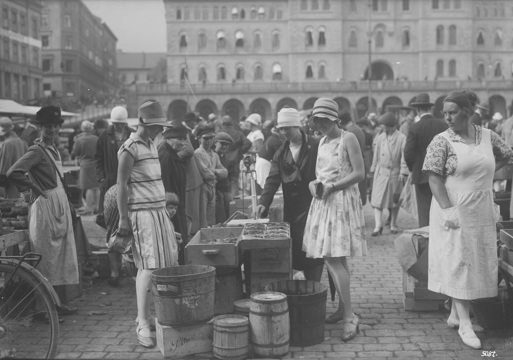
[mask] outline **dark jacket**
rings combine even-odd
[[[430,113],[422,116],[420,120],[410,126],[404,151],[405,159],[407,165],[412,174],[412,183],[417,184],[428,183],[428,175],[422,172],[423,165],[426,154],[426,149],[431,142],[434,136],[446,130],[448,126],[443,120],[434,118]]]
[[[27,143],[28,147],[30,147],[34,145],[34,141],[39,135],[39,130],[33,126],[31,125],[25,128],[22,133],[20,137],[23,140]],[[71,149],[68,150],[71,151]]]
[[[284,200],[284,217],[290,212],[300,211],[305,208],[309,209],[312,198],[308,186],[311,181],[316,179],[315,169],[319,144],[319,140],[309,136],[302,132],[303,139],[303,143],[299,153],[297,165],[293,160],[289,147],[290,143],[287,139],[274,155],[270,172],[267,178],[259,203],[267,208],[263,215],[266,217],[274,196],[280,185],[282,185]]]

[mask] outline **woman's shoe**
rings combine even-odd
[[[391,233],[393,234],[397,234],[398,232],[398,228],[395,226],[391,226],[390,229],[391,229]]]
[[[354,316],[353,320],[349,321],[344,321],[343,324],[343,333],[341,339],[346,342],[354,338],[359,331],[359,318],[355,313]]]
[[[383,228],[383,226],[382,226],[378,228],[374,228],[374,230],[371,234],[371,236],[375,237],[382,234]]]
[[[480,349],[481,347],[481,342],[472,329],[464,329],[466,330],[459,329],[458,332],[464,344],[472,348],[476,349]]]
[[[331,314],[328,318],[325,319],[325,323],[328,324],[334,324],[342,320],[343,320],[343,315],[344,314],[335,312],[336,313]]]
[[[457,329],[459,328],[459,320],[456,320],[449,317],[447,321],[448,328]],[[484,330],[484,328],[477,324],[472,324],[472,329],[473,327],[474,332],[483,332]]]
[[[136,329],[136,333],[137,339],[140,345],[147,348],[151,348],[155,346],[153,339],[149,336],[146,336],[142,334],[141,333],[142,330],[147,329],[149,333],[151,327],[147,326],[142,326],[138,325]]]
[[[155,331],[156,329],[155,319],[152,316],[149,321],[150,325],[149,326],[151,331]],[[138,326],[139,323],[139,321],[138,317],[136,317],[135,322]]]

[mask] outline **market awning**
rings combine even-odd
[[[28,114],[30,115],[34,115],[35,116],[37,112],[38,111],[42,108],[41,107],[35,106],[23,106]],[[79,116],[79,114],[63,111],[61,111],[61,116],[64,117],[72,117]]]
[[[0,99],[0,114],[9,115],[13,115],[17,114],[24,115],[28,115],[27,110],[24,106],[12,100],[8,99]]]

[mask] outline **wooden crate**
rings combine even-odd
[[[202,353],[212,351],[213,329],[212,322],[197,325],[180,327],[175,327],[160,325],[157,318],[156,321],[156,334],[157,346],[165,358],[182,358],[187,355]]]
[[[29,241],[29,234],[28,230],[13,230],[15,231],[0,230],[0,252],[1,252],[9,248]]]
[[[513,229],[501,229],[500,232],[500,238],[501,242],[505,244],[509,249],[513,249]]]
[[[405,293],[403,300],[404,309],[407,311],[438,311],[443,305],[445,301],[439,300],[419,300],[413,298],[413,294],[409,293]]]
[[[111,274],[109,257],[108,256],[108,249],[102,249],[97,251],[92,251],[92,255],[88,257],[88,262],[93,265],[94,269],[97,271],[99,278],[108,278]]]
[[[433,292],[427,289],[427,282],[421,282],[404,272],[403,273],[403,291],[404,295],[403,302],[405,310],[410,311],[437,311],[447,298],[445,295]]]
[[[507,247],[506,245],[502,244],[499,247],[499,258],[504,262],[512,266],[513,266],[513,250]]]
[[[281,248],[272,248],[256,249],[250,250],[251,273],[291,273],[291,258],[289,248],[283,247]]]
[[[270,283],[276,281],[283,280],[287,280],[291,279],[290,273],[250,273],[249,278],[249,282],[250,294],[257,292],[265,291],[265,287]]]
[[[239,266],[239,256],[238,243],[203,243],[201,242],[210,239],[219,239],[236,237],[239,238],[242,231],[242,227],[228,227],[224,228],[209,228],[198,231],[185,247],[185,259],[186,264],[204,265],[215,266]]]

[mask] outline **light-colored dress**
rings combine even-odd
[[[388,137],[385,131],[376,136],[373,161],[370,171],[374,173],[371,200],[371,206],[380,209],[390,208],[399,206],[393,200],[393,195],[399,185],[399,174],[408,175],[408,169],[404,157],[404,149],[406,142],[406,136],[397,130]]]
[[[340,257],[351,256],[364,256],[367,252],[367,246],[364,234],[365,223],[361,200],[357,184],[353,184],[345,189],[330,193],[326,199],[313,198],[306,223],[303,240],[303,250],[308,258]],[[316,176],[319,181],[325,184],[330,184],[340,180],[348,175],[353,171],[345,141],[349,137],[356,137],[351,133],[342,130],[341,137],[326,143],[326,136],[321,139],[318,152],[316,167]]]
[[[499,217],[498,210],[493,200],[492,184],[495,168],[495,154],[498,159],[510,158],[513,153],[504,143],[497,134],[493,134],[490,130],[476,126],[476,144],[468,144],[450,129],[436,136],[428,147],[423,170],[433,172],[444,177],[445,185],[452,207],[442,210],[433,196],[430,213],[430,227],[428,289],[457,299],[468,300],[497,296],[497,274],[498,270],[496,236],[496,222]],[[456,229],[444,228],[446,220],[459,221],[460,228]]]

